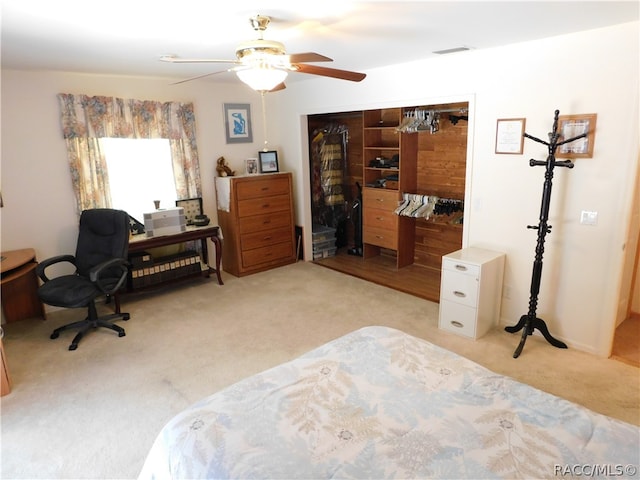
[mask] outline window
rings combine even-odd
[[[155,211],[154,200],[160,200],[160,208],[170,208],[175,206],[176,190],[172,165],[169,139],[144,139],[100,138],[100,146],[105,156],[108,170],[112,208],[124,210],[131,216],[144,223],[143,214]]]

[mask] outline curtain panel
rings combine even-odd
[[[109,208],[111,203],[108,175],[105,158],[99,146],[99,138],[169,139],[177,197],[181,199],[201,196],[201,183],[195,131],[195,117],[192,103],[148,101],[102,96],[59,94],[62,127],[67,149],[72,181],[79,214],[83,209],[96,208]]]

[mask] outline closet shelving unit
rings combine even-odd
[[[418,141],[417,135],[401,133],[397,130],[407,109],[399,108],[388,108],[363,111],[363,255],[364,259],[379,255],[384,251],[395,252],[397,269],[412,264],[414,260],[415,236],[415,218],[397,216],[394,212],[402,199],[402,192],[415,192],[417,187],[417,163]],[[385,159],[385,163],[391,160],[396,154],[399,160],[397,168],[383,168],[372,166],[372,162],[379,158]],[[373,186],[380,180],[397,174],[397,180],[386,181],[383,188]]]

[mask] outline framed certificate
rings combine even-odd
[[[512,119],[497,119],[497,125],[495,151],[496,154],[522,154],[523,152],[525,124],[526,120],[525,118],[516,118]]]

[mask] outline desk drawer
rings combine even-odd
[[[281,211],[277,212],[239,218],[239,230],[241,235],[283,227],[287,227],[291,230],[291,216],[289,211]]]
[[[292,233],[290,227],[282,227],[284,228],[272,229],[246,234],[241,237],[241,247],[243,251],[268,246],[276,243],[291,242],[292,240]]]
[[[277,195],[288,194],[290,190],[288,177],[284,176],[267,176],[263,179],[252,179],[249,181],[239,181],[236,186],[237,190],[237,198],[241,201],[247,199]]]
[[[364,229],[363,236],[364,243],[365,243],[393,250],[397,250],[398,243],[397,236],[397,232],[394,230],[389,230],[380,228],[368,227]]]
[[[262,264],[277,263],[281,262],[290,258],[295,260],[295,255],[292,241],[281,243],[264,247],[248,250],[242,252],[242,262],[244,268],[251,268]]]
[[[243,217],[281,211],[290,211],[291,203],[289,193],[285,194],[238,201],[238,216]]]

